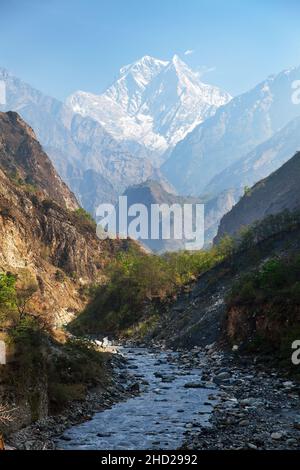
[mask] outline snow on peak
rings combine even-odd
[[[146,55],[141,58],[133,63],[123,66],[120,70],[120,75],[124,75],[125,74],[130,70],[135,70],[142,69],[146,70],[149,69],[153,69],[165,66],[169,63],[168,61],[164,61],[159,59],[157,59],[148,55]]]
[[[120,69],[120,78],[126,78],[130,76],[139,84],[141,83],[145,85],[149,83],[154,76],[161,71],[162,68],[166,66],[169,63],[146,55],[137,61],[131,64],[125,66]]]
[[[131,64],[121,67],[118,80],[100,95],[94,95],[90,93],[77,92],[68,98],[68,104],[78,113],[92,117],[98,121],[118,140],[133,140],[143,144],[151,150],[161,153],[172,147],[197,125],[214,113],[218,107],[228,102],[231,98],[228,94],[215,87],[201,83],[196,73],[191,70],[176,53],[170,61],[162,60],[146,55]]]
[[[181,59],[177,54],[175,54],[172,59],[172,62],[175,67],[177,66],[182,67],[187,67],[186,63],[183,61]]]

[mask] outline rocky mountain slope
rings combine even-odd
[[[183,210],[184,204],[192,204],[194,208],[196,204],[204,204],[204,232],[205,246],[208,246],[213,240],[217,232],[219,222],[223,215],[231,209],[235,202],[236,198],[236,191],[225,191],[218,196],[208,200],[200,198],[179,196],[174,193],[169,185],[163,183],[161,179],[156,180],[149,180],[143,183],[137,185],[129,186],[124,193],[127,198],[128,206],[135,204],[143,204],[147,209],[149,214],[151,213],[151,204],[166,204],[170,206],[174,204],[179,204]],[[170,240],[163,240],[160,236],[160,240],[141,240],[144,246],[155,252],[159,252],[174,251],[184,249],[186,240],[175,240],[173,236]],[[149,216],[148,222],[149,228],[151,225],[151,217]]]
[[[205,190],[208,193],[218,194],[221,191],[229,189],[235,189],[238,194],[242,195],[246,186],[250,187],[260,180],[268,176],[287,161],[300,149],[300,116],[290,122],[282,129],[276,133],[269,139],[261,144],[244,157],[228,167],[222,172],[216,176],[212,180]]]
[[[290,326],[294,325],[292,338],[296,339],[299,328],[299,299],[296,281],[299,272],[300,228],[299,212],[286,217],[278,215],[272,220],[264,219],[256,228],[250,238],[235,246],[225,259],[203,273],[195,280],[186,285],[169,304],[162,306],[158,320],[152,326],[150,322],[147,329],[132,328],[141,342],[158,343],[173,347],[180,347],[191,349],[195,346],[206,347],[208,351],[213,343],[227,347],[235,345],[251,348],[251,343],[256,336],[262,333],[266,342],[270,341],[276,351],[282,346],[280,353],[285,357],[290,358],[292,340],[284,343],[290,332]],[[263,297],[248,286],[250,278],[255,286],[260,278],[266,292]],[[292,284],[288,278],[289,274],[296,276]],[[231,301],[232,291],[239,300]],[[147,313],[145,312],[143,322],[147,324]],[[284,272],[280,263],[288,265]],[[264,343],[256,343],[259,351],[259,344],[264,345]],[[283,284],[275,284],[283,280]],[[274,300],[275,307],[271,307]],[[255,350],[254,343],[251,350]],[[291,267],[289,272],[289,262]],[[278,314],[274,315],[275,310]]]
[[[284,128],[277,132],[269,139],[258,146],[248,154],[228,167],[223,171],[215,176],[205,188],[205,193],[210,195],[215,194],[216,196],[209,198],[205,208],[211,207],[210,212],[214,215],[207,222],[211,227],[207,235],[208,241],[212,241],[217,234],[219,225],[222,218],[240,199],[246,190],[260,180],[268,176],[287,161],[300,149],[300,118],[298,117],[287,124]]]
[[[0,166],[6,173],[10,177],[20,186],[24,185],[31,188],[33,192],[38,191],[43,193],[44,198],[49,198],[66,209],[75,210],[79,208],[78,204],[75,197],[58,175],[50,161],[37,140],[33,131],[20,117],[17,113],[11,112],[0,114]]]
[[[151,239],[150,235],[151,219],[151,206],[155,204],[158,205],[166,204],[170,206],[177,203],[183,209],[183,204],[192,204],[201,203],[201,201],[194,198],[187,198],[170,193],[160,182],[153,180],[149,180],[144,183],[131,186],[124,192],[124,196],[127,196],[127,200],[128,208],[134,204],[142,204],[147,208],[148,214],[148,228],[149,238],[147,239],[141,238],[139,241],[147,248],[154,252],[158,252],[175,251],[185,249],[185,244],[186,240],[184,238],[179,240],[174,238],[173,231],[174,226],[172,217],[171,220],[171,235],[170,239],[163,239],[161,231],[162,229],[162,222],[160,223],[159,234],[159,239]],[[164,218],[166,222],[170,219],[167,214]],[[132,218],[129,218],[129,223]]]
[[[172,147],[197,125],[213,114],[217,108],[230,100],[230,96],[216,87],[202,83],[197,76],[176,54],[170,61],[163,61],[146,55],[132,64],[122,67],[118,80],[100,95],[79,91],[70,96],[67,101],[74,111],[84,116],[89,116],[101,123],[112,136],[119,141],[127,141],[130,149],[134,151],[133,142],[143,143],[144,147],[158,155],[152,155],[152,161],[159,162],[159,155],[163,154],[168,148]]]
[[[220,221],[225,214],[229,212],[237,201],[240,195],[239,191],[235,189],[229,189],[221,192],[216,196],[211,198],[203,199],[205,206],[205,245],[208,246],[213,242],[213,240],[217,233]]]
[[[150,177],[154,171],[150,162],[145,160],[142,150],[139,157],[130,154],[127,147],[123,147],[98,123],[90,118],[77,115],[67,106],[54,98],[45,95],[12,75],[4,69],[0,68],[0,80],[5,83],[6,97],[6,102],[0,104],[0,111],[16,111],[31,125],[43,147],[51,159],[60,175],[75,193],[80,203],[93,212],[99,203],[115,200],[116,194],[122,192],[127,186],[144,180]]]
[[[123,386],[116,387],[113,368],[120,360],[112,358],[110,354],[97,351],[92,345],[70,337],[62,327],[82,311],[90,298],[91,285],[102,284],[105,278],[104,270],[117,255],[133,246],[131,241],[101,241],[97,238],[95,222],[79,206],[74,195],[62,181],[38,141],[31,127],[23,121],[16,112],[0,113],[0,340],[5,342],[6,364],[0,363],[0,401],[10,412],[11,418],[6,424],[0,419],[0,432],[10,437],[13,447],[22,448],[54,448],[48,438],[95,409],[129,395]],[[36,435],[32,440],[32,432],[22,428],[38,421]],[[13,437],[10,433],[21,430]],[[55,414],[56,418],[48,417]]]
[[[251,90],[233,99],[227,104],[219,108],[213,117],[208,119],[198,126],[180,142],[179,142],[162,168],[165,175],[180,193],[198,195],[204,192],[206,187],[213,178],[239,159],[244,158],[248,153],[278,132],[293,119],[300,115],[300,107],[294,104],[292,100],[293,90],[292,83],[299,78],[300,68],[298,67],[270,77]]]
[[[103,278],[103,268],[115,251],[122,247],[122,242],[100,242],[96,237],[94,225],[81,214],[76,199],[59,177],[49,159],[40,146],[32,129],[15,113],[0,113],[0,240],[0,267],[2,272],[10,271],[36,284],[38,288],[33,300],[36,312],[53,318],[54,323],[65,322],[82,309],[86,299],[81,292],[82,288]]]
[[[159,304],[152,302],[139,317],[137,324],[132,326],[130,330],[135,337],[143,342],[161,343],[170,346],[190,348],[197,346],[210,348],[211,343],[217,342],[231,346],[236,345],[247,350],[257,351],[264,354],[269,362],[277,360],[277,364],[284,362],[289,371],[291,367],[291,345],[293,340],[298,338],[300,321],[299,307],[300,199],[299,183],[300,179],[300,153],[297,154],[271,175],[253,186],[222,220],[215,245],[208,251],[203,251],[200,263],[201,269],[178,289],[172,297],[165,299]],[[179,254],[172,258],[176,266],[183,266],[188,272],[193,263],[197,264],[197,256],[202,252],[192,254],[190,259]],[[227,235],[234,235],[247,225],[247,230],[241,231],[238,237],[227,237]],[[274,357],[270,357],[270,351],[274,351]]]
[[[232,209],[232,210],[223,217],[221,221],[216,240],[220,240],[225,234],[233,235],[238,233],[242,227],[248,226],[265,217],[272,214],[276,214],[285,210],[293,211],[300,207],[300,193],[299,189],[300,179],[300,153],[297,154],[276,171],[266,178],[260,181],[250,189]]]

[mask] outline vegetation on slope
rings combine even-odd
[[[18,420],[14,419],[0,426],[0,432],[5,433],[8,429],[28,424],[46,416],[50,413],[56,413],[75,400],[83,400],[89,387],[98,386],[105,387],[109,380],[109,355],[95,350],[90,343],[80,340],[71,339],[62,332],[54,331],[50,323],[43,316],[38,316],[31,310],[30,301],[33,291],[33,285],[18,284],[18,278],[10,273],[0,273],[0,339],[5,341],[7,353],[7,365],[0,365],[0,378],[1,386],[0,401],[7,404],[8,408],[15,408],[15,403]]]
[[[182,321],[191,325],[190,332],[193,325],[198,328],[197,319],[201,317],[202,310],[197,313],[197,306],[193,307],[189,315],[189,304],[193,303],[188,292],[196,288],[197,296],[203,295],[203,299],[197,297],[197,305],[209,310],[214,301],[214,292],[230,292],[226,299],[228,312],[225,328],[231,344],[245,345],[246,349],[276,352],[280,360],[290,360],[292,340],[300,336],[300,250],[299,245],[300,213],[285,211],[279,214],[270,216],[242,230],[237,238],[233,239],[227,237],[218,245],[206,251],[169,253],[162,256],[148,255],[131,250],[118,256],[106,271],[107,283],[100,287],[94,286],[90,292],[91,300],[87,308],[71,325],[71,330],[79,334],[94,333],[114,336],[143,338],[151,333],[160,331],[160,338],[182,330]],[[178,314],[176,297],[183,312]],[[182,291],[188,300],[183,302],[181,295]],[[220,321],[223,322],[222,314],[220,306]]]
[[[244,344],[248,350],[270,353],[281,363],[292,367],[291,358],[292,351],[291,346],[294,341],[300,339],[300,252],[289,256],[281,257],[274,257],[264,262],[261,266],[241,277],[233,286],[227,300],[228,309],[227,330],[231,342]]]
[[[153,323],[153,319],[158,318],[164,305],[175,298],[177,294],[183,287],[222,260],[231,253],[233,247],[231,238],[225,238],[219,246],[206,251],[168,253],[162,256],[145,254],[133,248],[124,253],[120,253],[106,270],[107,282],[99,287],[93,287],[91,294],[91,301],[85,310],[70,326],[71,331],[78,334],[95,333],[120,335],[131,332],[133,326],[138,326],[139,322]]]
[[[109,374],[109,366],[106,362],[106,356],[92,349],[88,343],[70,342],[70,335],[57,328],[67,322],[77,312],[81,311],[87,302],[83,291],[89,283],[102,281],[103,268],[118,251],[125,250],[131,242],[126,240],[105,240],[101,242],[96,235],[95,224],[90,215],[79,207],[75,197],[61,180],[48,157],[43,151],[32,130],[16,113],[0,113],[0,332],[0,340],[5,342],[7,353],[7,364],[0,365],[0,404],[16,403],[18,410],[10,423],[11,427],[19,428],[47,415],[49,411],[56,411],[72,400],[83,398],[88,387],[100,384]]]
[[[91,214],[84,209],[80,207],[74,211],[75,217],[76,217],[78,222],[82,224],[90,225],[93,229],[94,230],[96,230],[96,223]]]

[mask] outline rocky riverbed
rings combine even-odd
[[[11,443],[15,448],[38,449],[154,449],[265,449],[300,449],[300,385],[281,375],[277,371],[257,362],[255,357],[239,356],[238,352],[232,353],[220,351],[214,345],[176,353],[159,349],[131,348],[121,348],[123,356],[117,354],[114,359],[114,375],[110,390],[90,392],[87,401],[73,404],[66,414],[49,418],[17,433],[11,437]]]
[[[189,368],[197,366],[202,367],[203,371],[202,379],[207,383],[216,383],[220,389],[212,398],[217,399],[209,421],[210,425],[188,431],[183,447],[189,449],[211,449],[215,450],[232,449],[250,449],[254,450],[265,449],[300,449],[300,384],[280,375],[278,371],[257,363],[256,358],[252,356],[239,358],[238,353],[227,353],[218,351],[211,347],[203,349],[181,354],[178,360]]]

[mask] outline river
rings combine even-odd
[[[202,369],[195,369],[191,370],[182,363],[176,361],[176,353],[151,351],[146,349],[134,348],[120,348],[120,352],[127,357],[129,370],[136,376],[140,383],[140,394],[125,401],[115,404],[112,408],[95,414],[91,420],[68,429],[60,439],[56,441],[57,448],[64,449],[93,450],[135,450],[176,449],[183,443],[185,433],[189,428],[207,425],[212,408],[213,401],[208,398],[216,390],[204,387],[201,381]]]

